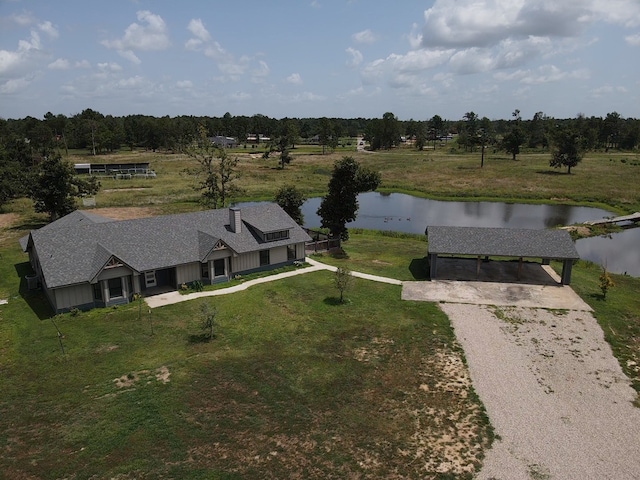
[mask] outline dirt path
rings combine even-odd
[[[486,458],[478,479],[636,479],[640,470],[640,410],[631,404],[636,395],[605,340],[601,329],[592,315],[584,310],[561,313],[541,309],[516,307],[497,307],[463,304],[441,304],[441,308],[449,317],[465,352],[474,386],[485,406],[498,438]]]

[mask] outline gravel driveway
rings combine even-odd
[[[441,308],[449,316],[458,339],[464,349],[474,387],[485,406],[498,438],[487,455],[478,479],[640,479],[640,409],[631,405],[636,395],[605,340],[601,329],[590,312],[582,311],[557,312],[537,308],[484,306],[480,305],[441,303]]]

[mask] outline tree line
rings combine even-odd
[[[529,149],[548,148],[555,127],[561,125],[577,132],[585,149],[616,149],[631,150],[640,146],[640,119],[624,118],[616,112],[609,113],[604,117],[587,117],[582,114],[570,119],[555,119],[539,111],[530,119],[522,119],[517,109],[511,119],[492,120],[469,111],[459,120],[446,120],[436,114],[428,120],[400,120],[391,112],[385,112],[381,118],[286,118],[278,119],[259,114],[251,116],[233,116],[227,112],[221,117],[197,116],[156,117],[141,115],[115,116],[103,114],[91,109],[85,109],[80,113],[70,116],[48,112],[41,120],[30,116],[20,119],[0,119],[0,144],[6,146],[9,141],[24,140],[34,156],[54,146],[66,152],[70,149],[84,149],[96,155],[112,152],[125,148],[184,152],[198,135],[198,126],[204,126],[209,135],[234,137],[241,144],[252,143],[246,139],[251,134],[257,135],[254,142],[262,137],[270,140],[287,138],[291,146],[300,141],[318,143],[326,149],[335,149],[344,137],[354,138],[362,134],[373,150],[393,148],[409,138],[420,150],[450,134],[458,135],[458,142],[464,149],[473,150],[483,143],[497,145],[507,137],[510,142]],[[514,123],[518,124],[517,137],[513,135]],[[280,145],[278,152],[287,147]]]

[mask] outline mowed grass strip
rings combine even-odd
[[[0,470],[10,478],[307,478],[472,477],[493,437],[491,427],[473,390],[463,356],[446,317],[435,305],[400,301],[400,287],[355,279],[346,304],[338,304],[331,272],[318,272],[253,287],[238,294],[183,303],[151,311],[139,304],[58,316],[54,319],[63,336],[60,340],[51,320],[39,320],[20,296],[0,310],[0,435],[3,452],[0,456]],[[215,340],[198,342],[200,309],[205,302],[219,309]]]

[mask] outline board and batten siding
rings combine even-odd
[[[255,269],[260,267],[259,258],[259,254],[256,250],[255,252],[248,252],[240,255],[236,257],[232,257],[232,264],[231,269],[233,274],[249,270]]]
[[[299,260],[304,260],[306,257],[305,243],[299,243],[295,245],[296,251],[296,259]]]
[[[200,262],[187,263],[189,264],[178,265],[176,268],[176,279],[178,286],[198,280],[200,280],[201,272]]]
[[[55,296],[55,309],[60,310],[69,309],[78,306],[93,303],[93,292],[91,284],[82,284],[66,287],[53,289],[53,292]]]
[[[287,262],[287,249],[286,245],[281,247],[278,247],[270,249],[270,264],[278,264]]]

